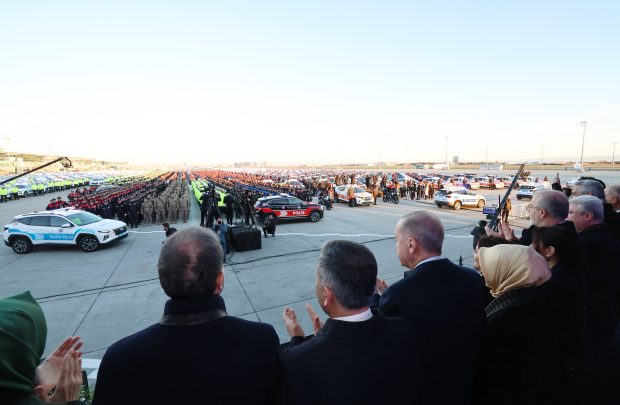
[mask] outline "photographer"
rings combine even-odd
[[[219,196],[216,191],[214,186],[211,186],[207,196],[208,204],[206,228],[212,228],[214,221],[214,219],[220,217],[221,215],[219,211],[218,205],[219,201]]]
[[[232,194],[230,190],[228,190],[226,195],[225,196],[223,201],[225,205],[225,212],[226,220],[228,225],[232,225],[233,223],[233,215],[234,205],[236,201]]]
[[[252,224],[254,227],[255,225],[255,221],[253,213],[253,199],[249,192],[249,190],[246,190],[242,201],[242,206],[245,218],[245,225],[249,225],[251,218]]]
[[[200,221],[200,227],[204,226],[205,222],[205,218],[207,215],[208,210],[209,206],[209,202],[208,195],[204,189],[203,188],[202,193],[200,199],[201,204],[200,205],[200,214],[201,212]]]

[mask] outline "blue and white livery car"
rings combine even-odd
[[[24,254],[31,252],[35,245],[76,245],[86,252],[93,252],[102,244],[107,244],[111,242],[128,236],[127,226],[124,222],[102,218],[89,212],[70,208],[59,209],[41,212],[35,212],[16,216],[12,222],[4,226],[3,236],[5,244],[13,249],[15,253]]]

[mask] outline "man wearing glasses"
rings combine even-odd
[[[495,232],[488,225],[486,229],[487,235],[502,237],[511,242],[518,243],[526,246],[531,244],[532,240],[532,230],[536,227],[547,227],[562,224],[568,226],[572,226],[571,222],[566,221],[569,205],[567,197],[561,192],[547,189],[537,191],[534,195],[528,207],[531,225],[529,228],[523,230],[521,238],[517,238],[514,233],[514,229],[510,227],[507,223],[502,223],[499,232]]]

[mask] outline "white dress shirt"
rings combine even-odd
[[[341,317],[333,318],[335,320],[350,322],[360,322],[365,321],[371,319],[373,315],[370,309],[367,309],[366,311],[353,315]]]

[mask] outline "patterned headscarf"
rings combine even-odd
[[[46,321],[42,310],[29,291],[15,296],[0,300],[0,402],[5,398],[33,394],[35,372],[45,348],[47,329]]]
[[[483,274],[487,285],[491,289],[491,293],[495,298],[506,292],[520,288],[540,285],[547,281],[551,276],[551,272],[545,259],[534,250],[531,246],[527,246],[508,244],[503,244],[488,248],[479,248],[478,254],[481,270]]]

